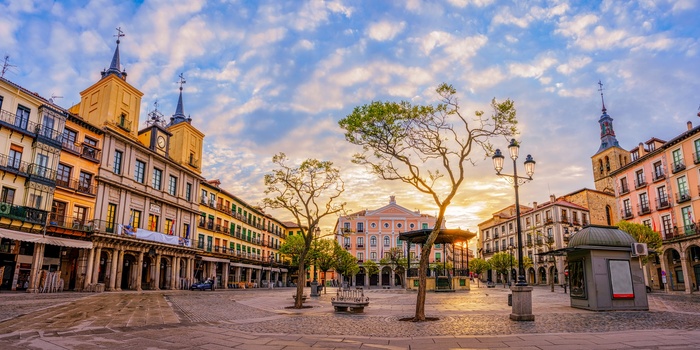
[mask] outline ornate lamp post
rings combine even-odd
[[[519,186],[531,180],[534,173],[535,163],[531,155],[527,155],[524,165],[527,177],[521,177],[517,175],[517,165],[516,161],[519,155],[519,145],[513,138],[508,146],[510,155],[513,161],[514,175],[501,174],[503,168],[504,156],[498,148],[492,158],[497,175],[503,177],[514,186],[515,192],[516,223],[517,233],[518,267],[518,276],[517,283],[511,289],[513,293],[513,297],[512,312],[510,316],[511,320],[524,321],[534,321],[534,316],[532,313],[532,287],[527,286],[523,262],[522,246],[522,231],[520,217],[519,197],[518,190]]]

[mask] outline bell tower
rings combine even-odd
[[[603,90],[603,85],[599,80],[598,84],[601,95],[602,109],[602,114],[599,120],[601,142],[598,151],[591,157],[592,161],[592,166],[595,188],[597,190],[614,194],[615,190],[613,180],[610,174],[628,163],[630,159],[630,152],[621,148],[616,138],[613,126],[613,119],[608,114],[604,102]]]
[[[184,114],[183,99],[182,90],[186,82],[182,73],[179,76],[180,91],[176,111],[170,119],[170,123],[167,125],[167,129],[171,134],[168,153],[172,159],[187,167],[198,174],[201,174],[201,163],[203,148],[203,142],[204,134],[191,124],[192,118]]]

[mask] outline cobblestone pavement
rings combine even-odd
[[[513,322],[508,319],[507,289],[497,288],[474,288],[469,292],[442,294],[428,293],[426,303],[426,315],[440,317],[438,321],[415,323],[398,320],[413,315],[416,293],[400,290],[367,290],[365,294],[370,297],[370,305],[362,315],[334,313],[329,303],[335,289],[317,298],[309,298],[306,309],[289,309],[295,289],[260,290],[174,291],[126,292],[97,294],[81,293],[44,294],[0,293],[0,347],[0,348],[35,349],[115,349],[130,348],[141,349],[240,348],[273,349],[333,348],[439,349],[456,348],[609,349],[638,348],[661,349],[696,349],[700,340],[700,296],[693,295],[653,293],[649,295],[650,312],[593,312],[569,308],[569,298],[561,289],[551,293],[548,287],[535,287],[533,294],[533,310],[536,316],[536,322]]]

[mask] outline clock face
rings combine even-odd
[[[165,146],[165,138],[162,136],[158,136],[157,140],[157,144],[159,148],[164,148]]]

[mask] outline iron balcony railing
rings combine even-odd
[[[678,193],[676,193],[676,202],[678,203],[682,203],[690,200],[691,198],[689,191],[685,190]]]
[[[99,163],[100,161],[101,150],[98,149],[90,145],[84,143],[82,144],[81,157],[83,158],[93,162]]]
[[[628,188],[627,183],[622,183],[619,187],[619,192],[621,195],[624,194],[629,193],[629,186]]]
[[[632,218],[633,216],[632,210],[629,208],[625,208],[621,209],[621,218],[626,219]]]
[[[17,115],[4,110],[0,111],[0,123],[4,126],[9,128],[31,136],[35,136],[38,125],[36,122],[29,121],[28,117],[17,117]]]
[[[42,210],[34,208],[24,206],[20,206],[14,205],[10,203],[0,202],[0,217],[6,217],[12,219],[17,219],[22,221],[36,224],[45,225],[47,216],[47,211]]]
[[[646,181],[644,177],[645,176],[638,177],[640,178],[635,179],[635,189],[638,189],[643,187],[647,185]]]
[[[7,155],[3,154],[0,154],[0,168],[1,170],[10,172],[15,174],[24,176],[28,176],[28,174],[30,163],[24,162],[19,158],[15,157],[16,158],[11,158]]]
[[[47,167],[43,166],[34,163],[29,165],[28,172],[30,178],[37,177],[54,182],[57,176],[57,172]]]
[[[92,185],[92,181],[88,182],[77,179],[64,179],[57,177],[56,181],[56,185],[65,188],[73,190],[79,193],[95,196],[96,194],[96,186]]]
[[[115,120],[117,126],[126,131],[129,132],[131,131],[131,121],[126,119],[124,115],[122,115]]]
[[[93,219],[82,219],[76,218],[72,216],[61,216],[54,213],[50,213],[49,218],[49,226],[58,227],[74,230],[89,232],[92,232],[98,229],[98,228]]]
[[[648,202],[643,202],[637,205],[638,209],[638,215],[642,215],[650,213],[651,211],[650,207]]]
[[[37,140],[43,143],[51,145],[57,147],[57,148],[62,146],[62,133],[57,131],[52,128],[42,125],[38,125],[36,130],[37,132]]]
[[[669,208],[671,205],[671,203],[666,195],[662,197],[656,199],[656,209],[659,210]]]
[[[657,169],[656,171],[652,172],[652,178],[654,182],[656,182],[662,180],[666,177],[664,171],[661,169]]]
[[[685,169],[686,167],[682,160],[680,160],[678,161],[673,163],[673,168],[672,173],[676,173]]]

